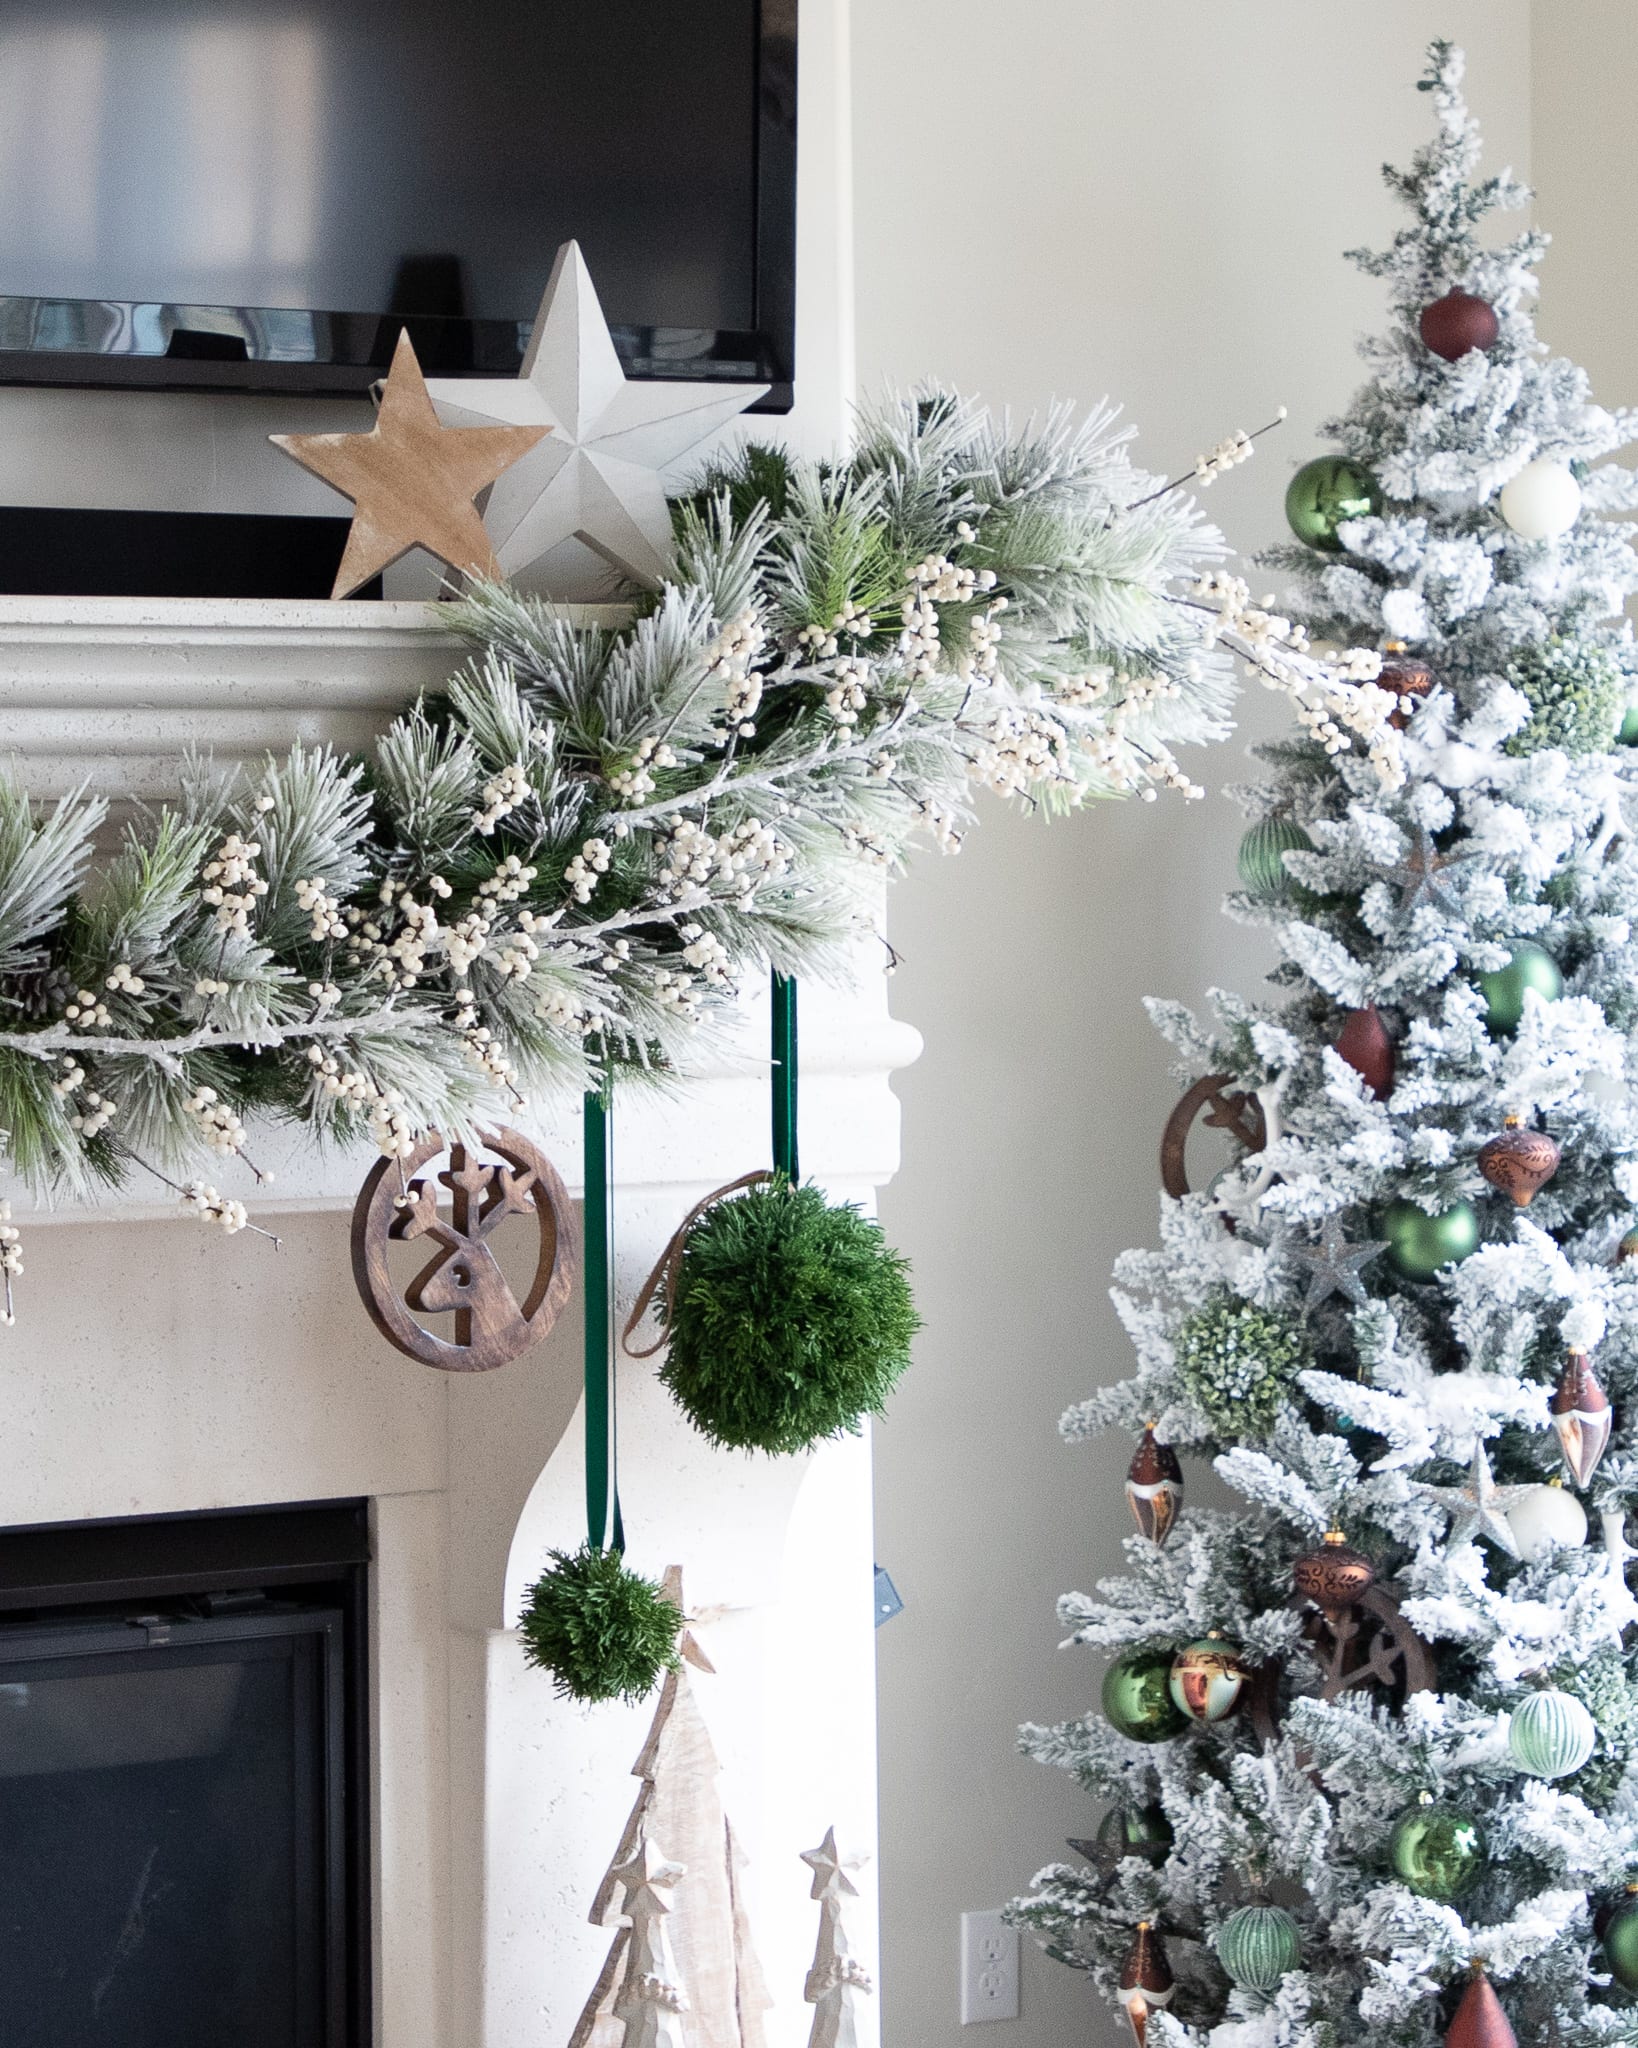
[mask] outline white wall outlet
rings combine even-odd
[[[1020,1939],[1018,1929],[1005,1924],[1001,1910],[966,1912],[961,1917],[961,2024],[1018,2019],[1020,2010]]]

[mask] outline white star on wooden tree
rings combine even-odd
[[[768,385],[626,380],[580,247],[570,240],[557,253],[519,378],[510,379],[434,378],[427,384],[441,419],[450,426],[493,425],[549,427],[547,438],[498,482],[485,507],[485,522],[502,572],[522,587],[550,596],[581,595],[586,587],[584,547],[634,582],[653,587],[665,577],[672,559],[672,527],[661,474],[766,392]]]
[[[614,2012],[624,2023],[624,2048],[687,2048],[682,2015],[687,2011],[665,1921],[672,1910],[669,1893],[685,1873],[682,1865],[670,1861],[644,1831],[632,1858],[614,1874],[625,1890],[623,1912],[631,1927],[624,1978]]]
[[[857,2048],[861,2037],[860,2001],[873,1991],[872,1981],[852,1954],[843,1916],[845,1900],[859,1896],[848,1873],[859,1868],[864,1858],[840,1854],[832,1826],[817,1849],[800,1853],[814,1873],[810,1896],[821,1903],[820,1927],[814,1959],[804,1987],[804,1999],[815,2006],[808,2048]]]

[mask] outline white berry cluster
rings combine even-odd
[[[476,830],[484,836],[491,836],[499,822],[522,806],[530,798],[531,788],[521,763],[514,762],[507,765],[485,783],[482,792],[483,806],[474,819]]]
[[[657,896],[661,904],[706,890],[724,894],[741,906],[748,904],[759,888],[785,874],[791,863],[791,850],[772,828],[758,819],[744,819],[719,837],[693,819],[680,819],[668,832],[655,836]]]
[[[1004,704],[996,707],[984,724],[982,740],[972,756],[968,770],[973,779],[1004,797],[1025,794],[1044,782],[1073,782],[1068,736],[1063,726],[1043,711],[1026,705]]]
[[[63,1055],[58,1076],[52,1081],[52,1092],[60,1099],[65,1099],[76,1091],[85,1080],[85,1071],[71,1055]]]
[[[630,804],[637,804],[652,794],[656,786],[656,772],[675,767],[678,759],[670,746],[659,739],[650,737],[642,740],[626,764],[608,777],[609,786],[618,797]]]
[[[105,979],[105,987],[110,992],[135,996],[142,994],[147,986],[144,980],[134,972],[128,963],[123,961],[115,964]]]
[[[111,1014],[106,1005],[94,991],[82,988],[76,992],[75,999],[65,1006],[64,1017],[66,1022],[77,1025],[82,1029],[103,1028],[111,1023]]]
[[[357,1071],[344,1070],[333,1054],[327,1053],[319,1044],[308,1048],[307,1058],[315,1070],[315,1079],[324,1094],[348,1105],[362,1105],[373,1097],[375,1090],[366,1077]]]
[[[185,1108],[198,1124],[205,1140],[213,1150],[222,1155],[236,1155],[242,1151],[246,1134],[243,1124],[234,1110],[220,1099],[217,1090],[208,1086],[199,1086],[186,1101]]]
[[[242,1201],[223,1197],[214,1186],[199,1180],[191,1180],[180,1192],[179,1199],[183,1207],[199,1221],[216,1225],[228,1236],[247,1228],[249,1220],[248,1210]]]
[[[1197,457],[1193,474],[1195,482],[1202,487],[1209,486],[1216,478],[1249,458],[1254,452],[1254,443],[1251,436],[1242,430],[1237,430],[1208,453]]]
[[[314,943],[324,943],[334,939],[345,939],[348,931],[339,899],[330,894],[321,880],[305,879],[296,881],[295,893],[298,904],[311,918],[310,937]]]
[[[70,1120],[72,1128],[79,1132],[82,1138],[88,1140],[98,1135],[116,1115],[118,1107],[116,1102],[89,1088],[79,1099],[80,1106]]]
[[[402,1159],[409,1157],[415,1151],[416,1135],[414,1126],[406,1110],[400,1090],[373,1091],[370,1105],[369,1124],[372,1138],[383,1157]]]
[[[765,630],[757,616],[749,610],[724,626],[707,653],[707,674],[719,680],[725,693],[721,719],[726,730],[743,738],[754,737],[756,729],[754,721],[763,693],[763,680],[753,667],[765,642]]]
[[[588,903],[596,890],[599,877],[608,872],[612,851],[605,840],[594,837],[588,839],[567,865],[565,876],[576,902]]]
[[[849,728],[856,726],[867,705],[867,686],[871,674],[869,662],[856,658],[848,658],[837,663],[832,673],[833,679],[825,694],[825,709],[838,726]]]
[[[682,957],[709,985],[726,988],[730,985],[728,950],[717,937],[693,922],[679,927],[679,935],[684,941]]]
[[[454,1022],[465,1041],[469,1057],[483,1073],[510,1093],[516,1107],[524,1107],[524,1100],[518,1088],[516,1069],[506,1056],[502,1043],[489,1028],[481,1023],[475,998],[469,988],[463,987],[456,991],[458,1007]]]
[[[202,871],[202,900],[215,908],[217,930],[243,937],[249,937],[251,915],[258,899],[268,894],[268,884],[256,870],[255,863],[262,851],[261,842],[229,832]]]

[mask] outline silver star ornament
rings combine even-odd
[[[1482,1439],[1475,1439],[1470,1477],[1467,1486],[1449,1487],[1418,1483],[1415,1491],[1450,1512],[1449,1549],[1454,1552],[1468,1547],[1479,1534],[1516,1559],[1521,1555],[1513,1529],[1506,1519],[1506,1510],[1533,1489],[1525,1485],[1496,1485]]]
[[[1285,1245],[1288,1257],[1309,1270],[1309,1281],[1304,1303],[1305,1314],[1336,1293],[1355,1306],[1364,1306],[1368,1297],[1360,1275],[1363,1267],[1387,1249],[1387,1240],[1346,1241],[1340,1220],[1334,1214],[1325,1219],[1318,1245]]]
[[[591,594],[610,566],[628,579],[653,588],[672,566],[672,525],[661,474],[765,393],[768,385],[628,380],[622,368],[579,244],[569,241],[557,253],[520,374],[516,379],[433,378],[427,384],[440,418],[447,426],[534,425],[552,429],[538,445],[499,479],[485,506],[484,520],[502,572],[522,588],[562,599]]]

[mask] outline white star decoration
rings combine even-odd
[[[1506,1517],[1508,1509],[1533,1489],[1522,1485],[1496,1485],[1482,1439],[1475,1438],[1469,1482],[1465,1487],[1445,1487],[1416,1482],[1415,1491],[1446,1509],[1452,1515],[1448,1544],[1451,1553],[1465,1549],[1479,1533],[1515,1559],[1520,1556],[1518,1541]]]
[[[517,379],[434,378],[427,383],[440,418],[449,427],[491,424],[547,426],[553,431],[498,481],[485,508],[485,523],[503,573],[525,588],[561,597],[576,542],[634,581],[651,586],[663,579],[671,562],[671,521],[660,473],[712,435],[768,389],[768,385],[626,380],[590,275],[577,242],[560,247],[537,315],[523,368]]]

